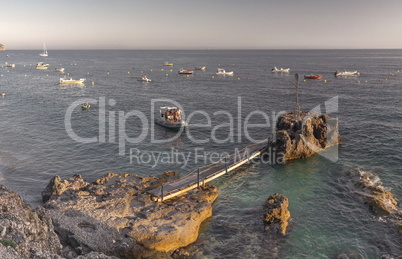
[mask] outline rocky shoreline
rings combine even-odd
[[[92,183],[86,182],[79,174],[68,180],[63,180],[58,176],[54,177],[43,192],[44,206],[32,211],[19,195],[2,186],[0,190],[0,220],[3,224],[0,242],[0,258],[154,258],[170,258],[172,254],[180,258],[180,249],[194,242],[198,237],[198,233],[201,223],[212,215],[212,204],[218,196],[217,189],[213,186],[208,185],[189,192],[185,195],[160,203],[152,201],[151,196],[147,191],[159,186],[164,182],[171,180],[175,172],[167,172],[159,177],[144,177],[128,174],[108,174]]]
[[[54,230],[50,213],[42,207],[32,210],[28,204],[19,195],[0,184],[0,244],[0,258],[36,258],[41,259],[56,258],[60,258],[62,246],[58,237]]]

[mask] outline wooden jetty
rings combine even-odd
[[[227,156],[215,163],[198,168],[181,178],[171,182],[166,183],[159,187],[148,192],[154,197],[154,200],[160,202],[182,194],[206,184],[206,183],[215,179],[241,166],[256,157],[260,156],[272,143],[272,139],[268,139],[255,144],[249,145],[233,154]]]

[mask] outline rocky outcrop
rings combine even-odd
[[[290,217],[290,213],[288,209],[289,201],[288,203],[288,198],[277,193],[270,196],[265,203],[264,208],[264,215],[265,229],[278,234],[282,235],[286,235]]]
[[[0,186],[0,258],[35,258],[39,259],[60,258],[62,248],[58,237],[54,230],[50,214],[42,207],[32,210],[29,205],[22,200],[21,196],[1,185]]]
[[[308,157],[328,147],[335,145],[340,144],[341,140],[338,129],[338,121],[330,118],[328,115],[324,114],[301,112],[300,118],[296,118],[292,113],[286,113],[278,118],[276,126],[276,143],[275,147],[277,152],[283,154],[283,160],[288,160]]]
[[[0,51],[2,51],[6,50],[4,45],[0,44]]]
[[[384,216],[397,227],[400,233],[402,234],[402,211],[399,210],[398,203],[391,192],[383,187],[381,181],[378,176],[368,171],[364,171],[356,169],[351,171],[350,174],[352,178],[352,182],[357,189],[356,193],[362,197],[365,204],[367,204],[371,211],[380,216]]]
[[[81,176],[77,175],[70,179],[64,180],[57,176],[52,179],[43,193],[45,208],[49,210],[52,216],[56,231],[59,235],[63,244],[71,248],[66,257],[87,254],[94,251],[122,258],[138,258],[150,256],[163,257],[172,253],[177,249],[188,245],[197,239],[200,225],[204,220],[212,215],[212,203],[217,197],[217,191],[215,187],[209,186],[189,192],[185,195],[161,203],[153,202],[147,191],[159,186],[165,181],[178,176],[171,172],[167,172],[163,177],[144,177],[128,174],[108,174],[92,183],[86,182]]]
[[[362,196],[363,200],[369,207],[373,212],[379,215],[387,215],[398,214],[402,213],[398,208],[398,204],[394,197],[392,193],[384,188],[378,176],[370,172],[366,171],[357,170],[353,170],[351,173],[353,183],[359,190],[355,192],[361,196]]]

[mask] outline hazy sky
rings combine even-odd
[[[0,42],[10,49],[41,49],[44,41],[49,49],[224,49],[258,49],[375,48],[402,48],[402,0],[250,0],[246,1],[234,0],[114,0],[11,0],[1,2],[0,29]]]

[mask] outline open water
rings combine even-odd
[[[258,163],[213,181],[221,194],[214,205],[213,216],[203,224],[200,237],[195,245],[199,250],[197,257],[219,258],[330,258],[345,252],[358,254],[364,258],[378,258],[383,255],[402,256],[402,239],[395,226],[386,219],[375,216],[355,193],[347,175],[352,170],[368,171],[378,175],[384,186],[392,191],[397,198],[402,199],[402,136],[402,112],[401,103],[402,71],[402,50],[347,50],[163,51],[49,50],[49,58],[38,57],[39,51],[0,51],[0,63],[16,63],[16,68],[0,68],[0,91],[7,95],[0,98],[0,183],[20,193],[33,205],[41,204],[40,193],[55,174],[65,179],[79,173],[90,182],[109,172],[157,175],[170,169],[184,174],[197,167],[215,160],[220,153],[230,153],[256,140],[264,139],[272,132],[275,118],[279,112],[292,110],[294,105],[294,73],[300,74],[300,105],[303,110],[310,110],[318,106],[325,112],[325,102],[338,99],[336,109],[329,109],[330,116],[338,118],[343,144],[331,151],[339,153],[339,159],[333,162],[318,154],[308,158],[282,164]],[[262,223],[262,205],[269,196],[278,192],[289,198],[292,219],[290,232],[278,251],[266,237]],[[176,132],[153,125],[152,118],[160,105],[173,105],[162,98],[172,100],[182,106],[191,124],[201,124],[205,127],[193,126],[176,138],[166,143],[156,143],[176,136]],[[61,74],[52,69],[63,66],[70,77],[87,79],[85,86],[60,86],[58,82]],[[199,65],[207,66],[207,71],[198,71],[192,76],[177,75],[178,68],[192,69]],[[336,70],[359,71],[362,76],[345,78],[333,77]],[[275,74],[270,71],[274,66],[291,68],[290,74]],[[302,75],[311,73],[323,75],[323,79],[303,81]],[[84,111],[73,102],[92,100],[91,108]],[[234,76],[215,76],[218,67],[234,72]],[[35,63],[42,61],[50,64],[50,70],[35,70]],[[90,143],[82,143],[71,137],[72,132],[82,138],[97,138]],[[145,73],[154,82],[144,83],[136,80]],[[267,124],[258,128],[244,128],[244,124]],[[161,66],[164,61],[173,62],[173,67]],[[65,128],[71,126],[70,136]],[[70,114],[71,120],[64,119]]]

